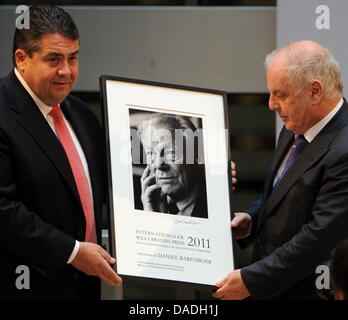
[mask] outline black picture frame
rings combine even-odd
[[[215,289],[214,283],[220,280],[234,269],[233,240],[230,225],[231,214],[233,206],[233,199],[229,161],[230,157],[229,131],[226,93],[222,91],[202,88],[120,77],[105,75],[100,77],[100,88],[106,144],[108,187],[108,212],[110,224],[109,229],[109,242],[111,253],[116,259],[115,270],[123,279],[142,283],[171,286],[183,286],[198,290],[206,290],[211,291]],[[185,110],[185,96],[192,100],[206,105],[206,109],[213,108],[208,111],[219,119],[219,124],[215,126],[215,130],[223,130],[223,151],[219,150],[226,156],[221,162],[220,174],[223,187],[223,198],[219,199],[224,210],[223,219],[219,217],[219,231],[213,229],[210,234],[224,234],[223,240],[218,246],[218,250],[224,250],[221,254],[214,253],[214,263],[210,271],[215,271],[217,265],[224,265],[224,271],[219,270],[219,276],[208,284],[196,280],[190,281],[190,272],[186,275],[189,277],[183,280],[181,276],[168,278],[165,276],[172,271],[166,269],[160,270],[162,264],[152,265],[151,270],[155,267],[159,268],[158,276],[153,276],[153,271],[149,272],[150,276],[145,272],[134,272],[134,257],[130,258],[132,253],[137,247],[132,248],[133,244],[128,243],[129,249],[126,255],[124,248],[125,244],[121,242],[132,242],[128,235],[118,236],[120,232],[124,234],[125,226],[131,228],[132,222],[128,225],[123,221],[131,218],[119,217],[120,211],[124,216],[124,210],[117,209],[117,202],[123,202],[115,199],[115,191],[118,187],[116,183],[132,183],[133,199],[128,199],[130,204],[133,200],[134,208],[140,220],[143,218],[136,208],[134,200],[135,189],[130,174],[122,178],[115,178],[115,167],[123,165],[115,160],[116,151],[121,145],[120,140],[121,132],[114,132],[117,124],[122,125],[127,122],[125,129],[130,126],[126,114],[130,115],[129,109],[139,110],[145,113],[153,112],[154,114],[171,113],[182,117],[189,116],[194,119],[195,110]],[[202,230],[209,227],[209,223],[213,223],[214,213],[206,219],[190,217],[183,218],[183,222],[192,223],[196,228],[199,223],[191,222],[206,220]],[[209,201],[209,190],[207,198],[209,211],[216,199]],[[164,99],[173,97],[162,105],[155,99]],[[219,107],[214,110],[214,106],[210,106],[206,99],[216,103]],[[143,102],[138,98],[143,94],[149,101]],[[210,130],[214,130],[214,121],[212,119],[209,124]],[[206,268],[202,267],[202,278],[206,278]],[[126,171],[129,173],[129,165],[127,170],[123,168],[119,170],[122,174]],[[128,263],[133,272],[127,273],[127,267]],[[164,219],[172,219],[172,216],[162,215]],[[166,103],[176,105],[175,109],[170,106],[166,107]],[[175,104],[176,94],[181,95]],[[156,98],[157,91],[163,98]],[[210,191],[215,189],[214,185],[209,187]],[[216,179],[209,178],[208,184]],[[150,216],[159,213],[154,211]],[[203,134],[207,135],[203,126]],[[140,93],[135,93],[137,87]],[[115,120],[116,116],[122,119]],[[202,237],[198,239],[210,239]],[[133,218],[132,213],[128,216]],[[128,114],[124,109],[128,109]]]

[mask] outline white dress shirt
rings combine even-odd
[[[26,90],[30,95],[55,134],[57,135],[55,131],[53,119],[49,112],[52,110],[53,106],[46,105],[43,101],[38,98],[25,81],[16,68],[15,67],[14,71],[18,79]],[[71,125],[62,112],[63,117],[65,124],[66,122],[67,127],[80,158],[87,178],[91,194],[93,194],[92,191],[87,161],[81,146],[75,133]],[[74,259],[78,251],[79,247],[79,242],[76,240],[75,246],[67,262],[67,263],[71,263]],[[93,204],[93,197],[92,199],[92,206]]]

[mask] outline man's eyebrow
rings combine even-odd
[[[50,53],[49,53],[45,56],[50,57],[61,57],[64,55],[56,52],[52,52]]]
[[[61,53],[55,52],[51,52],[47,54],[47,57],[63,57],[65,56]],[[79,52],[79,50],[77,50],[75,51],[70,54],[69,55],[69,56],[73,56],[78,54]]]

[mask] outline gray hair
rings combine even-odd
[[[305,90],[314,80],[318,80],[322,83],[324,91],[324,96],[328,98],[337,94],[342,95],[343,91],[343,81],[339,65],[328,49],[323,47],[313,42],[312,43],[317,47],[314,49],[310,46],[303,45],[299,42],[295,42],[273,51],[265,58],[265,66],[267,70],[271,66],[275,59],[280,54],[285,54],[286,60],[286,64],[284,68],[287,72],[287,76],[290,84],[297,88],[297,96],[301,96]]]

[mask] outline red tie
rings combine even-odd
[[[65,151],[69,161],[73,174],[80,198],[85,216],[86,222],[86,230],[85,241],[97,243],[97,240],[95,226],[94,211],[92,203],[92,197],[89,186],[88,180],[86,175],[80,158],[65,122],[59,106],[53,106],[53,107],[49,114],[53,117],[55,131]]]

